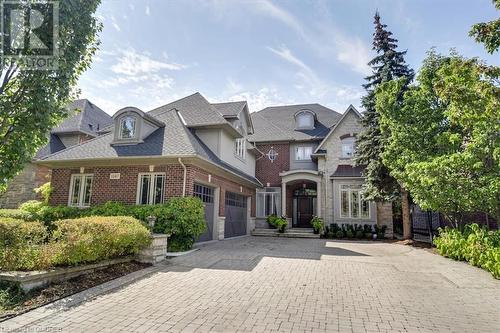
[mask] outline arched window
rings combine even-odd
[[[296,128],[299,129],[313,129],[314,127],[314,116],[311,112],[303,111],[297,114],[296,115]]]
[[[131,139],[135,138],[136,134],[136,124],[137,122],[136,117],[132,116],[126,116],[120,120],[120,127],[119,138],[122,139]]]

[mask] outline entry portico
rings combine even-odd
[[[281,187],[282,191],[282,203],[281,207],[283,216],[289,217],[289,226],[294,227],[311,227],[310,222],[311,218],[315,215],[321,217],[322,187],[322,178],[317,170],[302,170],[292,170],[280,173],[282,183]]]

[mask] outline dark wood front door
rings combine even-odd
[[[296,226],[300,228],[310,228],[312,227],[310,222],[313,216],[314,207],[313,209],[314,202],[313,197],[297,197],[297,215],[296,213],[297,218],[297,222]]]

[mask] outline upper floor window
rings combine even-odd
[[[92,190],[93,174],[73,174],[71,177],[69,199],[69,206],[78,207],[88,207],[90,206]]]
[[[247,158],[246,157],[246,139],[244,138],[239,138],[235,140],[235,154],[238,158],[243,159]]]
[[[355,149],[355,137],[348,137],[341,140],[342,152],[342,158],[350,158],[354,157]]]
[[[312,148],[311,146],[297,146],[299,147],[295,147],[295,160],[300,161],[306,161],[311,160]]]
[[[311,112],[303,111],[296,114],[296,128],[299,129],[314,129],[314,116]]]
[[[132,116],[125,116],[120,122],[120,127],[119,138],[122,139],[131,139],[135,138],[136,134],[136,127],[137,121],[136,117]]]

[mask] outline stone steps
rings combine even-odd
[[[287,229],[284,233],[280,233],[275,229],[255,229],[251,232],[253,236],[278,237],[295,238],[320,238],[320,234],[314,234],[312,229]]]

